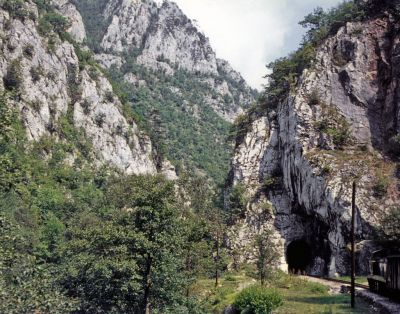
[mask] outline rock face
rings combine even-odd
[[[56,34],[43,35],[38,32],[38,10],[34,4],[27,2],[25,10],[32,12],[25,18],[13,18],[8,11],[0,10],[0,86],[1,92],[12,92],[17,95],[12,102],[19,109],[29,140],[38,141],[46,136],[58,141],[65,141],[61,121],[69,120],[76,129],[83,129],[87,140],[91,142],[97,163],[115,167],[128,174],[156,173],[156,169],[153,159],[153,149],[149,138],[139,131],[135,123],[124,117],[121,104],[113,92],[109,81],[94,67],[80,63],[74,47],[70,42],[60,40]],[[80,15],[73,6],[65,1],[58,1],[56,8],[72,20],[70,31],[77,41],[83,40],[85,33]],[[71,156],[73,161],[76,152],[72,152]]]
[[[281,244],[282,268],[316,274],[343,274],[349,272],[350,262],[348,246],[350,242],[351,200],[352,182],[357,181],[356,235],[359,249],[357,273],[368,272],[368,254],[374,247],[368,240],[373,238],[373,227],[379,224],[380,217],[384,211],[398,203],[399,196],[396,164],[390,159],[391,138],[399,132],[399,83],[398,78],[400,37],[398,32],[400,25],[388,14],[361,23],[349,23],[319,47],[315,63],[312,68],[304,72],[295,91],[268,116],[259,116],[254,119],[245,138],[237,144],[235,155],[232,161],[230,187],[243,182],[251,200],[247,207],[246,218],[239,221],[232,231],[232,248],[242,250],[251,243],[253,236],[265,228],[272,228]],[[341,143],[339,134],[346,138],[346,143]],[[297,252],[297,261],[289,257]],[[304,266],[298,266],[299,260],[304,262]]]
[[[174,74],[177,69],[183,69],[198,76],[200,83],[208,84],[215,93],[214,98],[209,98],[207,102],[218,114],[226,120],[232,122],[237,115],[243,112],[242,107],[248,107],[254,100],[255,91],[250,88],[238,72],[234,71],[227,61],[217,59],[207,37],[197,29],[194,22],[187,18],[176,4],[169,1],[157,2],[145,0],[109,0],[101,13],[106,25],[104,33],[101,39],[101,47],[105,53],[99,54],[97,58],[103,66],[108,67],[112,64],[123,65],[116,61],[121,55],[125,55],[125,60],[134,55],[137,63],[156,71],[161,71],[168,75]],[[230,104],[226,105],[226,98],[230,98]]]
[[[242,76],[231,67],[228,62],[217,58],[208,39],[196,26],[196,22],[189,19],[176,4],[170,1],[136,0],[70,0],[76,7],[82,16],[86,29],[86,42],[95,54],[95,59],[111,77],[115,78],[131,100],[135,113],[143,119],[151,130],[150,134],[154,142],[165,146],[165,156],[175,165],[181,169],[192,169],[206,175],[221,183],[227,173],[231,150],[227,141],[230,125],[238,115],[251,106],[257,95],[257,91],[248,86]]]
[[[68,0],[56,0],[52,2],[58,10],[59,10],[60,14],[69,19],[70,25],[68,31],[72,36],[78,43],[82,43],[86,38],[86,33],[82,18],[80,14],[74,5],[68,2]]]

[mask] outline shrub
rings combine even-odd
[[[226,275],[224,279],[225,281],[229,281],[233,282],[237,281],[236,277],[230,274],[229,274],[227,275]]]
[[[27,17],[29,13],[26,9],[24,4],[24,0],[7,0],[1,3],[1,7],[5,10],[9,12],[11,18],[17,18],[23,20]]]
[[[7,72],[3,79],[4,85],[7,90],[12,91],[18,91],[21,87],[23,82],[22,77],[21,63],[19,59],[17,59],[12,61],[8,68]]]
[[[107,102],[111,102],[110,103],[114,101],[114,96],[112,92],[111,91],[107,91],[105,94],[105,98]]]
[[[89,101],[86,99],[82,102],[81,106],[83,109],[83,113],[86,115],[88,115],[90,112],[91,105]]]
[[[330,165],[329,164],[325,164],[322,168],[321,170],[321,174],[322,176],[327,175],[329,175],[331,173],[332,169]]]
[[[338,31],[339,28],[343,26],[348,22],[353,21],[362,21],[365,17],[365,12],[361,6],[352,1],[347,1],[334,8],[330,9],[329,11],[325,11],[320,7],[315,9],[314,12],[306,16],[299,24],[304,27],[309,29],[304,39],[311,42],[316,45],[320,44],[326,37]]]
[[[248,202],[248,198],[246,188],[243,184],[239,183],[233,187],[233,188],[229,196],[229,206],[231,217],[231,222],[235,221],[238,218],[243,218],[245,217],[246,207]]]
[[[79,45],[75,44],[74,45],[74,49],[79,61],[79,67],[82,71],[84,69],[86,65],[90,65],[95,66],[96,64],[94,60],[93,55],[91,51],[82,49]]]
[[[373,187],[374,194],[375,196],[380,198],[386,195],[389,184],[389,179],[383,176],[379,176],[376,181]]]
[[[313,90],[310,94],[308,100],[308,104],[311,106],[315,106],[319,104],[320,104],[320,96],[317,90]]]
[[[336,146],[340,148],[346,144],[349,140],[350,136],[349,129],[343,126],[340,129],[336,128],[330,128],[327,130],[327,134],[329,134],[332,138],[333,142]]]
[[[397,134],[389,139],[389,143],[390,151],[394,154],[399,155],[400,153],[400,134]]]
[[[43,70],[40,66],[36,66],[38,67],[33,67],[30,69],[30,73],[32,78],[32,80],[34,83],[40,81],[41,77],[44,75]]]
[[[264,179],[264,187],[268,189],[269,188],[271,188],[275,186],[276,182],[276,178],[268,176]]]
[[[95,118],[95,122],[98,127],[102,127],[105,120],[106,115],[103,113],[98,113]]]
[[[329,120],[325,118],[321,120],[316,122],[315,125],[316,129],[322,132],[326,132],[329,126]]]
[[[27,58],[32,59],[32,58],[34,55],[34,49],[33,45],[29,44],[25,45],[25,46],[23,50],[23,53]]]
[[[259,286],[252,286],[241,291],[235,300],[234,305],[235,308],[243,313],[254,314],[268,314],[283,304],[282,296],[275,290],[265,289]]]
[[[250,131],[252,123],[252,118],[250,114],[242,114],[237,116],[231,128],[230,133],[229,139],[235,141],[235,143],[236,147],[240,145],[244,140],[244,139],[249,131]]]
[[[58,34],[62,36],[70,25],[67,19],[61,15],[55,12],[50,11],[46,13],[40,18],[39,23],[39,29],[38,27],[39,32],[43,35],[47,35],[51,32],[53,31]]]

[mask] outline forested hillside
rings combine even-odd
[[[134,55],[125,55],[126,60],[121,67],[104,69],[94,57],[94,53],[85,46],[85,30],[78,11],[68,1],[25,0],[0,1],[0,121],[0,313],[129,313],[202,313],[202,306],[189,287],[200,277],[210,277],[227,269],[228,262],[222,244],[224,221],[220,209],[220,199],[209,180],[212,176],[217,183],[224,179],[229,151],[226,141],[229,123],[209,105],[202,104],[202,97],[212,97],[214,90],[204,82],[210,75],[191,72],[178,66],[169,75],[136,63]],[[183,163],[177,178],[165,155]],[[140,85],[129,84],[125,75],[140,75]],[[197,114],[190,113],[190,101],[198,105]],[[194,170],[207,173],[202,179],[187,170]],[[251,89],[244,87],[252,98]],[[220,66],[228,67],[222,60]]]
[[[185,169],[209,176],[220,184],[225,180],[231,153],[231,144],[227,141],[231,123],[237,115],[250,106],[258,93],[249,87],[240,75],[232,69],[226,61],[217,59],[205,35],[199,32],[193,24],[174,3],[167,1],[160,5],[150,1],[120,4],[116,1],[97,1],[85,0],[73,2],[82,15],[87,34],[86,42],[96,54],[96,58],[107,70],[108,76],[112,79],[114,89],[124,101],[131,103],[134,111],[141,120],[141,126],[147,129],[159,151],[175,165],[178,171]]]
[[[0,313],[183,313],[219,313],[226,310],[258,313],[333,312],[346,306],[348,295],[334,296],[324,286],[292,277],[279,270],[297,270],[320,275],[343,275],[348,273],[349,212],[351,182],[357,179],[357,224],[358,270],[365,273],[370,252],[388,240],[399,241],[399,172],[400,130],[398,98],[399,22],[399,2],[371,0],[348,1],[329,11],[317,9],[300,23],[308,29],[303,42],[297,51],[270,64],[269,84],[259,101],[252,105],[257,94],[227,62],[217,58],[207,39],[173,2],[145,0],[0,0]],[[223,192],[217,187],[225,180],[229,166],[231,170]]]

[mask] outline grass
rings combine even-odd
[[[269,280],[268,287],[276,288],[283,297],[284,302],[283,306],[277,309],[274,313],[281,314],[308,313],[306,314],[319,313],[370,313],[368,304],[357,298],[356,301],[356,307],[353,311],[350,307],[350,295],[344,294],[333,295],[329,293],[329,288],[321,284],[307,281],[287,274],[279,273]],[[193,285],[191,293],[200,299],[207,313],[222,313],[226,307],[233,303],[239,291],[244,288],[250,285],[257,284],[255,279],[241,273],[236,275],[231,274],[222,279],[218,288],[214,288],[214,281],[211,279],[206,279],[200,280]],[[365,277],[359,277],[357,282],[364,283]]]
[[[356,283],[361,284],[367,285],[368,283],[367,276],[356,276],[355,281]],[[342,276],[338,279],[344,280],[350,282],[351,282],[351,277],[349,276]]]
[[[229,274],[220,280],[220,285],[216,288],[214,279],[205,279],[199,280],[192,286],[191,293],[193,295],[200,299],[202,304],[208,313],[222,313],[224,309],[233,303],[238,293],[245,287],[256,284],[256,280],[243,274]]]

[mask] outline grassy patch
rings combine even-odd
[[[368,281],[366,276],[356,276],[355,281],[356,283],[361,284],[368,284]],[[351,282],[351,277],[349,276],[341,276],[339,279]]]
[[[369,309],[368,305],[360,299],[356,299],[356,307],[353,311],[350,307],[350,295],[346,294],[331,295],[327,286],[317,283],[311,282],[292,276],[281,273],[278,273],[268,280],[267,288],[274,288],[283,298],[283,305],[277,309],[274,313],[296,314],[301,313],[369,313]],[[203,279],[196,282],[192,287],[191,294],[199,298],[207,313],[222,313],[225,308],[233,303],[239,292],[246,287],[257,284],[256,280],[243,274],[229,275],[221,280],[220,286],[215,288],[213,279]],[[357,282],[364,283],[365,277],[357,277]]]

